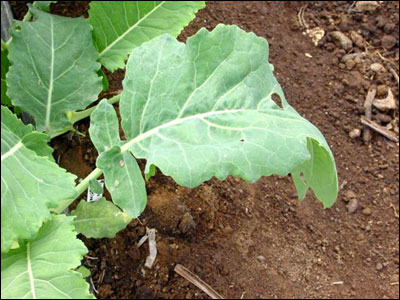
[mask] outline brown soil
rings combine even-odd
[[[227,298],[399,298],[399,183],[399,146],[374,132],[370,143],[364,144],[362,137],[350,138],[348,133],[355,128],[362,129],[360,118],[368,89],[377,85],[380,94],[391,88],[398,104],[398,85],[389,70],[390,66],[398,75],[399,39],[399,2],[384,2],[373,12],[358,12],[350,8],[351,2],[307,2],[304,18],[310,27],[320,26],[327,32],[338,30],[350,36],[352,31],[358,32],[361,40],[356,47],[346,51],[337,46],[327,34],[316,47],[300,27],[297,14],[305,2],[208,2],[207,6],[178,38],[183,41],[203,27],[211,30],[219,23],[234,24],[268,39],[270,46],[270,61],[275,67],[275,73],[289,101],[297,111],[310,120],[323,132],[335,155],[341,188],[338,200],[331,209],[324,210],[319,202],[310,193],[304,202],[298,202],[291,178],[271,176],[252,185],[232,177],[224,181],[211,180],[194,189],[182,188],[159,172],[147,182],[148,206],[143,215],[112,239],[83,239],[90,250],[83,263],[91,270],[93,283],[99,298],[202,298],[209,297],[173,271],[176,264],[183,264]],[[52,140],[56,158],[62,166],[81,177],[86,176],[95,166],[96,153],[88,137],[69,135]],[[152,270],[143,267],[148,251],[147,244],[137,249],[136,244],[144,234],[146,226],[157,229],[157,258]],[[88,5],[77,2],[60,2],[52,7],[52,12],[76,16],[86,13]],[[398,110],[386,112],[385,117],[374,109],[373,119],[398,133]],[[345,64],[341,60],[346,53],[357,53],[367,51],[366,57]],[[124,72],[110,74],[112,92],[119,89]],[[352,192],[358,203],[356,211],[349,214],[347,204]],[[368,69],[372,62],[381,63],[385,68],[377,73]],[[77,127],[87,134],[88,120],[84,120]],[[394,44],[389,50],[390,39],[394,40]]]

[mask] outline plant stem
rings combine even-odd
[[[73,202],[88,188],[89,182],[89,181],[93,179],[97,179],[99,176],[103,174],[103,170],[96,168],[84,179],[76,186],[76,190],[77,194],[75,198],[67,199],[60,201],[58,207],[51,210],[56,213],[60,213],[62,212]]]
[[[1,41],[1,49],[3,50],[7,50],[8,52],[8,45],[5,41],[4,42],[2,38]]]
[[[28,11],[22,20],[23,22],[27,22],[31,19],[32,15],[30,11],[28,9]]]
[[[51,139],[58,136],[70,131],[73,124],[91,115],[92,112],[96,109],[97,105],[96,105],[85,110],[76,112],[75,111],[71,112],[69,118],[72,124],[71,126],[69,126],[59,131],[55,132],[50,132],[49,135]],[[117,95],[107,100],[108,104],[113,104],[119,101],[121,96],[120,94]]]

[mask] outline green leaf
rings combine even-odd
[[[89,294],[89,286],[83,278],[81,274],[72,270],[79,266],[82,258],[88,251],[82,242],[76,238],[76,234],[72,222],[73,218],[62,215],[53,216],[53,217],[43,225],[36,237],[25,244],[1,256],[1,294],[3,299],[52,299],[56,298],[63,299],[71,298],[76,299],[94,299],[93,295]]]
[[[134,48],[151,39],[164,33],[168,33],[174,36],[178,36],[181,31],[194,17],[196,12],[205,6],[205,1],[92,1],[90,6],[88,22],[93,26],[93,34],[95,43],[100,55],[100,62],[108,69],[112,71],[125,66],[125,61],[130,53]]]
[[[154,165],[150,165],[148,173],[145,173],[145,179],[148,180],[148,179],[156,174],[156,166]]]
[[[5,49],[1,48],[1,104],[9,106],[13,105],[11,103],[11,102],[6,93],[7,92],[6,75],[9,69],[8,53],[7,49]]]
[[[87,202],[83,200],[77,206],[76,210],[72,211],[70,215],[76,216],[74,223],[77,232],[82,234],[89,238],[105,238],[103,237],[111,238],[115,237],[116,233],[123,229],[129,224],[132,219],[112,203],[103,198],[94,202]]]
[[[52,3],[56,3],[58,1],[34,1],[33,4],[33,6],[43,11],[48,12],[50,11],[50,6]]]
[[[95,179],[91,179],[89,182],[89,187],[92,192],[98,194],[102,194],[103,192],[103,188],[101,184]]]
[[[326,208],[336,199],[338,189],[335,163],[331,152],[324,138],[317,128],[298,114],[288,103],[279,84],[273,74],[273,66],[268,63],[268,44],[266,40],[233,26],[218,25],[212,32],[202,29],[184,44],[167,35],[158,37],[134,50],[128,60],[120,103],[122,123],[127,139],[120,151],[131,150],[136,157],[148,159],[145,172],[149,174],[151,165],[155,165],[166,175],[173,177],[179,185],[194,187],[213,177],[224,179],[229,175],[237,176],[253,183],[262,176],[305,173],[305,188],[312,187]],[[282,107],[278,106],[271,98],[274,94],[280,97]]]
[[[91,28],[83,18],[68,18],[52,15],[41,11],[33,7],[29,8],[35,18],[35,22],[26,22],[14,21],[11,41],[9,47],[9,58],[11,65],[7,75],[8,95],[12,100],[13,104],[19,106],[25,111],[32,115],[35,120],[38,131],[44,131],[52,132],[62,129],[70,124],[65,112],[83,109],[96,100],[98,94],[102,88],[101,78],[96,73],[101,66],[96,62],[98,55],[92,43]]]
[[[81,273],[83,278],[86,278],[90,276],[91,274],[90,270],[87,268],[83,266],[80,267],[75,271]]]
[[[1,106],[1,164],[2,168],[1,177],[1,207],[2,211],[1,218],[1,252],[7,252],[13,243],[23,239],[29,239],[34,236],[44,221],[50,218],[49,208],[57,206],[58,201],[69,198],[73,198],[76,194],[74,181],[76,176],[68,173],[48,158],[48,150],[44,149],[39,150],[40,146],[47,147],[45,143],[44,134],[32,132],[32,125],[26,126],[12,114],[8,108]]]
[[[99,69],[97,73],[98,75],[102,77],[102,83],[103,91],[107,91],[109,88],[109,84],[106,74],[104,73],[102,69]]]
[[[119,137],[118,120],[113,106],[104,99],[100,102],[91,116],[91,124],[89,130],[92,141],[99,153],[96,163],[97,167],[104,170],[105,184],[112,197],[112,201],[121,208],[129,217],[136,218],[143,212],[147,202],[145,184],[139,167],[134,157],[128,152],[122,153],[120,146],[122,144]]]

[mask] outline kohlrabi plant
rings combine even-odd
[[[96,1],[91,3],[88,19],[55,16],[43,11],[46,7],[31,6],[25,21],[13,21],[10,42],[2,42],[2,92],[4,83],[8,93],[1,93],[2,103],[9,105],[1,107],[1,260],[2,298],[91,298],[87,283],[76,269],[87,249],[76,237],[77,232],[89,237],[112,237],[143,212],[146,205],[145,181],[158,169],[184,187],[195,187],[214,177],[223,180],[229,175],[240,177],[249,182],[255,182],[262,176],[274,175],[291,175],[301,200],[310,187],[325,207],[330,207],[336,199],[338,189],[336,167],[329,147],[319,130],[295,111],[288,103],[268,61],[268,44],[265,39],[244,31],[236,26],[219,25],[211,32],[203,28],[183,43],[174,39],[205,2],[188,2]],[[75,186],[76,176],[59,167],[52,157],[52,149],[47,144],[51,138],[72,129],[75,122],[90,115],[90,137],[99,154],[94,171]],[[122,93],[109,99],[102,99],[94,107],[86,108],[96,101],[101,90],[107,86],[101,64],[110,71],[126,68]],[[93,202],[81,201],[69,217],[61,213],[89,187],[102,190],[96,179],[102,175],[112,199]],[[10,111],[16,106],[33,116],[36,126],[25,125]],[[122,127],[125,137],[121,140],[117,114],[112,105],[118,100]],[[135,159],[146,159],[145,179]],[[281,106],[274,102],[273,97],[280,97]]]

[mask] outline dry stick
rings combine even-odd
[[[372,104],[375,98],[376,93],[376,89],[371,89],[373,90],[369,90],[364,103],[365,113],[365,117],[367,120],[371,120],[372,116]],[[371,133],[369,128],[367,127],[365,127],[363,131],[363,139],[365,143],[368,143],[371,139]]]
[[[399,141],[398,137],[392,132],[388,130],[384,127],[370,120],[369,120],[362,116],[361,118],[361,122],[364,126],[365,125],[379,133],[387,138],[392,141],[397,142]]]
[[[224,299],[224,297],[223,297],[210,286],[202,280],[196,275],[183,266],[179,264],[177,264],[174,269],[175,272],[183,277],[196,286],[208,295],[213,299]]]
[[[398,85],[399,83],[399,75],[396,73],[394,69],[389,66],[387,66],[387,67],[394,77],[397,83]]]

